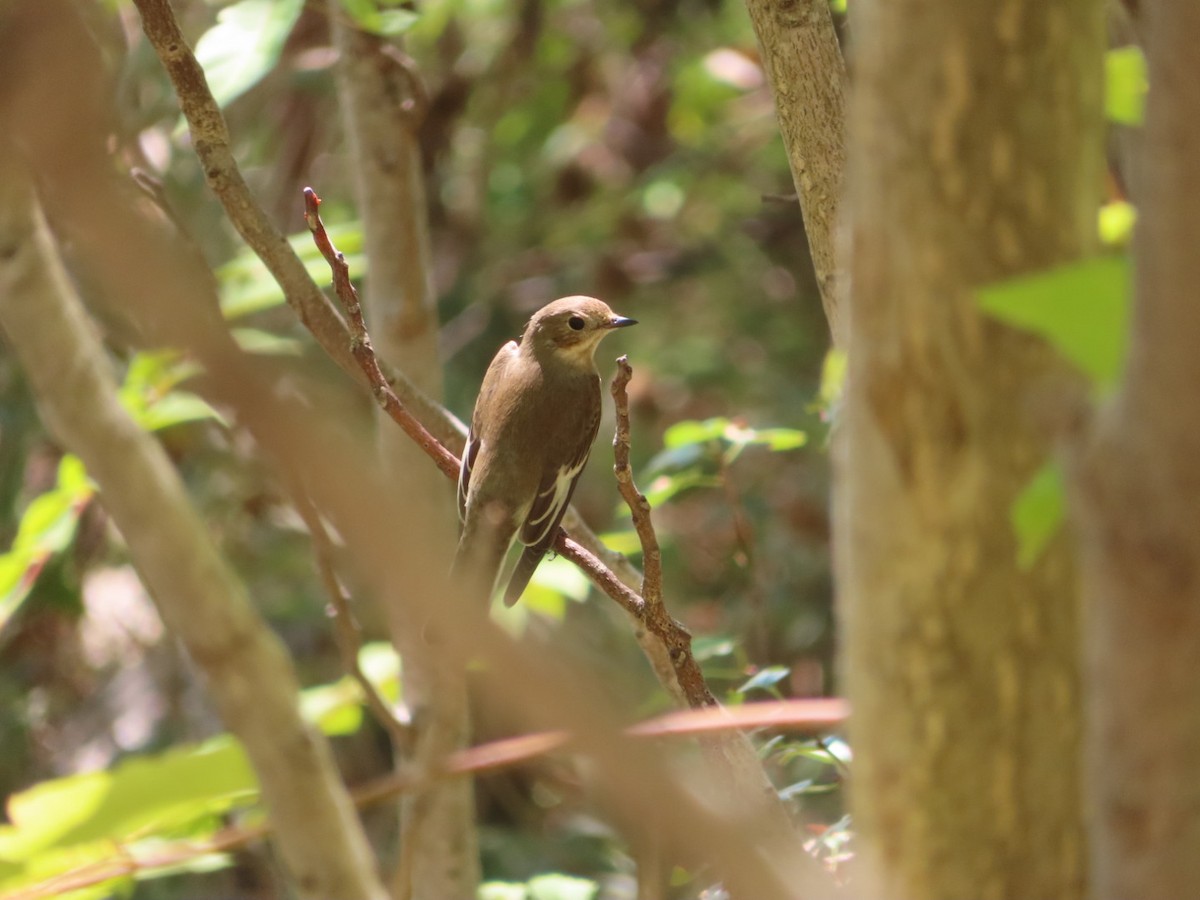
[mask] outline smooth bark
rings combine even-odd
[[[1087,877],[1081,812],[1077,581],[1065,540],[1056,541],[1029,571],[1019,571],[1009,510],[1049,452],[1048,440],[1031,421],[1040,398],[1071,378],[1048,346],[982,316],[972,292],[987,283],[1077,259],[1093,247],[1101,176],[1101,61],[1105,42],[1101,2],[1014,0],[985,4],[916,0],[861,0],[850,5],[856,57],[847,200],[853,252],[845,261],[850,282],[850,367],[836,447],[835,544],[847,694],[853,710],[849,735],[856,754],[852,803],[871,895],[897,900],[1069,899],[1083,896]]]
[[[64,269],[33,195],[31,174],[19,163],[12,144],[0,144],[0,322],[32,385],[42,418],[64,445],[78,455],[99,487],[101,501],[126,540],[134,565],[154,598],[163,620],[204,674],[207,687],[227,728],[242,741],[260,782],[279,848],[297,896],[317,900],[337,897],[379,900],[387,896],[374,871],[374,860],[325,738],[300,717],[298,680],[287,651],[254,610],[244,587],[217,553],[164,449],[135,423],[119,402],[111,367]]]
[[[365,297],[373,344],[382,356],[395,362],[424,395],[440,401],[442,380],[426,200],[417,133],[423,99],[415,69],[396,49],[376,37],[356,30],[337,0],[328,4],[335,43],[338,49],[337,79],[364,232],[368,272]],[[401,806],[400,863],[393,881],[393,896],[429,900],[473,896],[480,877],[472,781],[461,779],[434,784],[405,798]],[[432,647],[400,584],[393,594],[385,599],[393,642],[405,661],[405,701],[414,712],[410,763],[421,769],[439,766],[447,755],[465,747],[470,736],[466,675],[458,661]],[[382,421],[379,443],[391,473],[405,494],[412,518],[425,524],[424,547],[398,541],[396,550],[411,567],[431,566],[448,572],[455,536],[452,487],[430,468],[421,450],[389,422]]]
[[[1200,413],[1195,404],[1200,377],[1200,205],[1200,70],[1195,49],[1200,41],[1200,4],[1160,0],[1141,4],[1150,86],[1138,181],[1139,220],[1135,237],[1134,311],[1128,367],[1121,389],[1081,442],[1074,487],[1088,609],[1086,636],[1089,687],[1088,782],[1093,788],[1091,832],[1096,900],[1170,900],[1195,895],[1200,879],[1200,776],[1200,709],[1195,692],[1200,681]]]

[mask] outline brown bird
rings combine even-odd
[[[457,498],[463,527],[454,562],[454,573],[469,580],[469,590],[490,596],[514,535],[525,547],[503,596],[508,607],[517,601],[554,539],[598,429],[601,411],[600,377],[593,357],[598,344],[611,330],[636,324],[636,320],[616,315],[603,301],[582,295],[555,300],[532,315],[519,341],[503,345],[489,366],[475,406],[460,469]]]

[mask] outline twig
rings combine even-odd
[[[765,727],[793,731],[823,730],[843,723],[849,712],[843,700],[814,699],[745,704],[734,709],[678,711],[626,728],[626,735],[647,739],[695,736],[708,733]],[[569,745],[573,737],[564,731],[549,731],[507,738],[452,753],[437,770],[392,772],[350,790],[351,797],[358,810],[365,810],[442,779],[492,772],[530,761]],[[64,872],[22,891],[7,895],[5,900],[41,900],[152,869],[176,867],[206,855],[237,850],[270,836],[273,830],[270,821],[248,825],[232,825],[201,841],[187,840],[157,848],[152,854],[133,854],[127,851],[120,860],[104,860]]]
[[[361,646],[361,631],[355,619],[348,594],[336,575],[332,540],[317,509],[296,479],[289,478],[293,502],[308,530],[312,541],[315,562],[322,583],[330,602],[335,638],[344,669],[353,677],[360,688],[367,706],[381,726],[388,732],[395,751],[400,751],[410,744],[409,730],[397,717],[392,709],[363,671],[359,662],[359,650]]]
[[[662,581],[661,552],[651,519],[651,507],[645,495],[639,491],[633,480],[630,458],[631,432],[628,405],[627,387],[633,373],[627,357],[622,356],[616,360],[617,368],[611,387],[616,413],[616,426],[613,440],[614,458],[614,473],[620,494],[630,510],[633,523],[641,546],[643,558],[643,579],[641,593],[649,604],[662,604]]]
[[[170,77],[192,137],[192,143],[208,184],[239,234],[265,265],[279,285],[289,306],[330,357],[352,377],[360,378],[360,367],[349,351],[345,324],[305,269],[303,263],[254,198],[235,161],[225,120],[209,89],[203,71],[182,34],[168,0],[135,0],[146,36]],[[462,443],[463,425],[442,407],[430,400],[400,372],[384,367],[387,382],[442,442],[452,446]]]
[[[459,460],[415,418],[384,377],[367,331],[357,293],[350,279],[348,265],[343,254],[334,247],[320,218],[318,210],[321,200],[310,186],[303,190],[305,202],[305,221],[313,236],[314,242],[331,267],[335,292],[349,318],[351,354],[367,378],[376,400],[387,415],[395,421],[434,461],[447,477],[454,479],[458,478]]]
[[[614,472],[619,490],[629,509],[642,548],[644,573],[642,585],[643,606],[639,620],[669,648],[671,662],[689,705],[694,708],[713,706],[717,704],[691,651],[691,635],[683,625],[672,618],[667,611],[662,596],[661,552],[651,518],[651,509],[647,498],[635,486],[629,461],[631,440],[627,390],[633,372],[626,356],[617,359],[617,373],[612,382],[611,390],[616,410],[616,425],[613,442],[615,463]]]

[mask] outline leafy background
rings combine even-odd
[[[832,691],[824,433],[818,390],[827,338],[784,155],[745,11],[732,3],[436,0],[416,9],[345,2],[364,27],[402,35],[429,94],[421,131],[449,407],[465,418],[490,355],[544,302],[567,293],[594,293],[642,324],[605,345],[601,367],[627,352],[636,372],[631,388],[636,476],[655,501],[671,608],[693,630],[707,672],[727,700]],[[111,880],[79,896],[136,888],[137,897],[275,896],[271,857],[263,846],[175,858],[172,841],[207,838],[225,825],[255,823],[255,783],[147,599],[81,467],[44,433],[11,354],[0,357],[0,545],[13,548],[0,562],[0,778],[10,826],[0,826],[0,891],[84,866],[118,865]],[[304,530],[252,445],[187,390],[188,366],[170,353],[134,355],[112,336],[113,362],[125,372],[125,402],[167,445],[221,547],[296,658],[306,684],[305,709],[334,738],[342,770],[352,785],[388,771],[386,741],[340,667]],[[239,163],[264,206],[295,239],[322,284],[329,278],[302,226],[300,188],[311,184],[325,200],[322,213],[357,277],[366,276],[323,4],[248,0],[220,6],[191,0],[174,4],[228,117]],[[338,379],[287,312],[263,268],[243,251],[204,185],[169,86],[127,3],[90,6],[91,25],[112,62],[125,132],[117,138],[118,163],[159,178],[175,219],[218,274],[226,316],[245,346]],[[479,798],[488,897],[618,895],[630,872],[629,851],[580,794],[566,760],[481,779]],[[528,643],[560,642],[600,669],[643,716],[666,707],[619,613],[592,597],[572,567],[554,560],[508,622]],[[829,823],[840,818],[835,760],[816,746],[777,740],[771,747],[782,788]],[[585,516],[622,549],[635,551],[611,481],[608,420],[577,498]],[[386,645],[369,644],[363,665],[396,697],[403,679]],[[368,812],[371,831],[385,849],[394,827],[390,811]],[[705,874],[678,872],[680,895],[694,894]],[[136,881],[118,866],[124,853],[142,860]],[[489,738],[489,722],[481,715],[476,740]]]
[[[707,676],[725,700],[835,693],[827,512],[827,432],[845,359],[831,354],[789,174],[749,24],[741,4],[714,0],[643,0],[617,5],[588,0],[432,0],[415,8],[342,0],[364,28],[402,36],[428,92],[421,131],[449,407],[465,418],[490,355],[544,302],[567,293],[594,293],[643,323],[605,344],[600,360],[627,352],[636,371],[632,389],[635,475],[652,500],[664,550],[669,608],[692,629]],[[175,858],[172,840],[208,838],[228,823],[251,828],[260,820],[253,777],[199,690],[188,662],[164,632],[77,460],[62,454],[42,428],[11,353],[0,355],[0,545],[11,548],[0,560],[0,779],[9,825],[0,825],[0,892],[90,864],[115,866],[110,879],[78,896],[134,890],[137,897],[279,896],[269,851],[261,844]],[[388,771],[387,743],[341,670],[303,527],[252,445],[187,389],[188,363],[169,353],[134,354],[111,335],[113,361],[125,374],[124,401],[167,445],[219,544],[295,657],[306,684],[305,712],[333,737],[345,778],[356,785]],[[302,233],[300,188],[311,184],[326,201],[321,211],[357,277],[367,275],[331,66],[326,8],[299,0],[180,1],[175,7],[226,111],[239,162],[263,204],[289,233]],[[86,4],[113,68],[125,131],[116,138],[118,163],[159,177],[177,222],[216,270],[226,315],[245,346],[339,380],[286,310],[262,267],[244,252],[207,191],[164,73],[143,40],[130,4]],[[568,761],[554,760],[479,780],[487,898],[630,896],[631,853],[581,793]],[[1117,256],[981,291],[987,312],[1052,340],[1102,391],[1116,378],[1124,348],[1126,263]],[[621,618],[567,564],[553,560],[506,622],[531,646],[553,640],[602,671],[642,716],[665,707]],[[849,850],[840,785],[849,751],[838,740],[825,744],[761,737],[779,788],[814,824],[812,848],[834,870]],[[576,500],[614,548],[637,552],[608,473],[608,421]],[[1061,482],[1049,463],[1011,511],[1027,565],[1061,523]],[[1145,78],[1140,53],[1125,47],[1109,55],[1109,118],[1127,126],[1140,120]],[[403,698],[403,674],[387,646],[364,646],[363,666],[391,697]],[[1100,229],[1115,255],[1128,239],[1133,210],[1119,201],[1101,211]],[[381,849],[395,833],[391,813],[375,809],[367,821]],[[695,896],[707,873],[676,871],[678,895]],[[304,232],[294,239],[321,283],[328,275]],[[118,865],[131,856],[145,862],[135,876]],[[481,715],[477,740],[493,736]]]

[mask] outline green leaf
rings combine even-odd
[[[835,412],[841,396],[848,366],[848,359],[845,351],[837,348],[831,348],[825,355],[822,365],[820,384],[816,406],[826,419]]]
[[[7,813],[12,825],[0,827],[0,859],[22,862],[47,849],[101,841],[123,841],[157,830],[179,828],[188,822],[257,800],[258,784],[241,745],[226,734],[194,747],[174,749],[160,755],[132,758],[109,770],[46,781],[7,799]]]
[[[350,15],[360,29],[383,37],[393,37],[407,32],[420,18],[418,14],[412,10],[401,8],[388,9],[384,7],[388,4],[369,0],[340,0],[343,7]]]
[[[669,426],[663,435],[663,445],[668,448],[677,448],[721,439],[730,425],[729,419],[717,417],[702,421],[682,421]]]
[[[699,662],[725,657],[732,656],[737,648],[735,641],[728,637],[720,635],[698,635],[693,642],[693,656]]]
[[[621,531],[605,532],[598,536],[600,540],[608,549],[627,556],[635,556],[640,555],[641,551],[640,541],[635,530],[631,529]]]
[[[329,736],[340,736],[354,733],[360,729],[364,720],[364,698],[362,690],[356,679],[348,674],[331,683],[311,687],[301,691],[300,702],[301,710],[306,720],[314,724]],[[401,695],[400,677],[401,665],[394,648],[386,642],[373,642],[360,647],[358,655],[358,664],[363,673],[383,698],[390,703],[395,703]]]
[[[1099,257],[1083,262],[1060,267],[1044,273],[1022,277],[985,287],[979,291],[979,302],[984,311],[1009,324],[1026,329],[1045,338],[1103,388],[1112,385],[1119,375],[1125,356],[1128,333],[1129,290],[1130,270],[1126,257]]]
[[[1135,126],[1143,124],[1145,100],[1148,87],[1145,58],[1139,47],[1129,46],[1107,51],[1105,62],[1105,103],[1106,115],[1110,120],[1119,124]]]
[[[595,881],[559,874],[542,874],[531,879],[528,883],[528,892],[530,900],[593,900],[598,892],[599,886]]]
[[[22,515],[13,544],[8,552],[0,556],[0,631],[6,625],[26,598],[49,559],[67,548],[74,537],[79,519],[96,490],[78,457],[68,454],[60,461],[55,488],[34,498]]]
[[[304,5],[304,0],[241,0],[219,11],[215,25],[202,35],[196,45],[195,54],[204,70],[208,85],[219,105],[223,107],[256,84],[278,63],[282,49]]]
[[[701,487],[718,487],[721,483],[719,479],[714,476],[696,471],[689,471],[674,475],[664,475],[653,480],[645,494],[648,501],[652,507],[661,506],[676,495],[692,488]]]
[[[264,330],[252,328],[235,328],[231,331],[240,348],[246,352],[266,355],[287,356],[299,356],[303,349],[303,343],[294,338],[280,336]]]
[[[1098,217],[1098,229],[1101,241],[1107,246],[1116,247],[1124,247],[1130,242],[1137,217],[1136,208],[1130,203],[1123,201],[1116,201],[1102,205]]]
[[[805,432],[796,429],[780,428],[759,429],[754,432],[753,443],[766,445],[771,451],[778,452],[786,451],[803,447],[807,442],[807,436]]]
[[[219,267],[216,272],[220,289],[222,314],[230,320],[281,305],[284,301],[282,290],[262,261],[251,251],[247,249]],[[331,241],[345,255],[352,277],[361,278],[366,272],[366,259],[363,254],[364,238],[359,221],[326,226]],[[312,234],[307,230],[288,236],[288,242],[304,264],[307,272],[318,284],[330,284],[332,276],[328,265],[313,242]]]
[[[158,431],[181,423],[213,419],[225,424],[223,417],[206,401],[193,393],[182,391],[173,391],[152,402],[135,417],[139,425],[147,431]]]
[[[359,684],[348,675],[331,684],[319,685],[301,691],[300,706],[303,717],[329,736],[342,736],[357,732],[363,723],[363,695]]]
[[[765,689],[771,688],[788,677],[790,668],[782,666],[771,666],[763,669],[756,673],[739,687],[735,689],[735,693],[744,694],[752,690]]]
[[[485,882],[478,887],[477,894],[477,900],[529,900],[527,886],[522,883],[496,882]]]
[[[1018,543],[1018,567],[1023,571],[1028,571],[1037,561],[1049,542],[1060,529],[1065,515],[1064,487],[1060,468],[1052,463],[1046,463],[1034,476],[1013,503],[1010,512],[1010,518]]]

